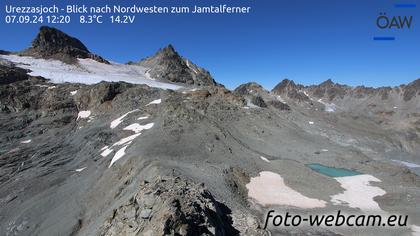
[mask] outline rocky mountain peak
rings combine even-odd
[[[187,59],[180,56],[173,46],[171,44],[161,49],[153,56],[147,58],[137,63],[143,66],[149,68],[148,72],[150,76],[156,79],[169,81],[179,83],[192,84],[202,86],[216,85],[216,83],[208,71],[196,65]]]
[[[57,29],[52,27],[42,26],[38,34],[32,43],[32,48],[37,49],[40,51],[47,52],[57,53],[64,50],[78,50],[83,51],[89,53],[89,51],[85,45],[81,41],[76,38],[72,37]]]
[[[330,79],[327,80],[323,82],[318,86],[322,87],[331,87],[335,85],[335,83]]]
[[[352,88],[348,86],[335,83],[330,79],[327,80],[318,85],[309,86],[308,89],[309,93],[318,98],[324,98],[330,101],[337,97],[343,98],[351,89]]]
[[[301,91],[304,89],[304,85],[296,84],[293,80],[285,79],[282,81],[273,88],[271,92],[278,95],[283,95],[291,99],[299,102],[304,101],[309,101],[309,99],[307,95],[303,92]]]
[[[78,62],[74,59],[81,58],[89,58],[97,61],[103,63],[109,64],[109,62],[97,55],[91,53],[85,45],[79,40],[55,28],[50,27],[46,26],[42,26],[39,32],[35,38],[32,42],[32,46],[21,53],[24,55],[26,55],[50,59],[51,58],[61,60],[67,63],[74,63]]]
[[[251,82],[249,83],[243,84],[238,87],[234,90],[235,93],[241,95],[256,94],[261,92],[264,91],[264,88],[259,84],[255,82]]]
[[[157,54],[159,54],[167,56],[176,56],[182,58],[179,55],[176,51],[172,44],[170,44],[165,47],[159,50]]]
[[[300,85],[296,85],[294,81],[293,80],[285,79],[283,80],[273,88],[272,92],[277,93],[281,93],[286,92],[290,90],[296,90],[301,88],[302,87],[304,86]]]

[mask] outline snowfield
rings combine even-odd
[[[348,176],[344,177],[340,177],[334,178],[342,185],[340,186],[346,190],[342,193],[332,196],[332,202],[337,205],[344,205],[353,208],[357,208],[365,212],[374,212],[379,213],[383,211],[378,204],[374,199],[375,197],[384,195],[387,193],[379,187],[373,186],[369,183],[374,182],[380,182],[382,181],[371,175],[365,175]]]
[[[251,178],[251,181],[245,186],[248,190],[248,196],[253,199],[258,203],[263,206],[276,205],[283,205],[309,209],[310,208],[322,208],[326,206],[326,202],[325,201],[307,197],[287,186],[284,181],[282,177],[278,174],[272,172],[266,171],[262,171],[259,176]]]
[[[115,82],[122,81],[134,84],[145,84],[151,87],[176,90],[183,87],[173,84],[156,81],[148,76],[147,71],[148,69],[142,66],[136,65],[128,65],[113,63],[109,65],[89,59],[78,59],[79,63],[78,65],[70,65],[57,60],[52,60],[38,59],[30,57],[13,55],[0,55],[0,60],[5,60],[14,63],[18,67],[31,70],[30,75],[35,76],[41,76],[47,79],[54,83],[60,83],[69,82],[73,83],[94,84],[102,81]]]

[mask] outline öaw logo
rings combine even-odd
[[[410,29],[412,24],[413,16],[395,16],[389,17],[384,13],[380,13],[380,15],[377,19],[376,23],[378,28],[381,29]]]
[[[404,15],[406,14],[398,15],[391,15],[384,12],[380,12],[376,20],[376,26],[379,30],[384,31],[391,32],[389,31],[395,32],[395,30],[401,31],[404,30],[410,30],[413,26],[413,16],[411,15]],[[404,9],[416,8],[416,4],[395,4],[394,6],[395,8]],[[393,36],[382,36],[378,37],[374,37],[374,40],[393,40],[397,39]]]

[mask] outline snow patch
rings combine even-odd
[[[261,159],[266,162],[270,163],[270,162],[266,157],[262,156],[260,156]]]
[[[33,140],[30,139],[28,140],[21,141],[22,144],[27,144],[31,142]]]
[[[328,112],[335,112],[337,110],[337,106],[333,103],[327,103],[322,101],[322,99],[320,99],[317,101],[325,106],[325,111]]]
[[[80,111],[78,114],[77,120],[80,119],[84,119],[88,118],[91,114],[91,111]]]
[[[279,95],[276,96],[276,97],[278,101],[283,102],[281,103],[287,104],[285,100]]]
[[[113,145],[113,146],[117,146],[126,144],[130,142],[142,134],[140,133],[136,133],[136,134],[123,138],[119,141],[114,144]]]
[[[249,197],[253,199],[258,203],[264,206],[273,205],[281,205],[292,206],[302,208],[322,208],[326,206],[326,202],[325,201],[307,197],[287,186],[284,181],[282,177],[278,174],[272,172],[266,171],[262,171],[259,176],[251,178],[251,182],[246,185],[248,192]]]
[[[416,225],[412,225],[411,228],[412,232],[412,236],[420,236],[420,227]]]
[[[137,134],[141,132],[142,130],[146,130],[151,129],[154,125],[154,123],[150,123],[145,125],[141,125],[137,123],[135,123],[133,124],[128,126],[123,129],[124,130],[130,130],[136,133]]]
[[[146,71],[145,74],[146,78],[151,80],[154,81],[155,81],[155,79],[151,77],[150,73],[150,69]]]
[[[126,154],[125,151],[128,146],[129,145],[125,146],[117,151],[114,156],[108,168],[110,168],[115,162],[121,158]]]
[[[31,70],[30,75],[35,76],[41,76],[52,81],[54,83],[60,83],[69,82],[73,83],[94,84],[103,81],[115,82],[122,81],[134,84],[145,84],[151,87],[176,90],[182,88],[181,86],[157,81],[151,79],[147,72],[148,69],[139,65],[129,65],[113,63],[109,64],[101,63],[91,59],[78,59],[78,64],[74,65],[66,64],[57,60],[51,60],[39,59],[31,57],[12,55],[0,55],[0,59],[1,59],[15,63],[17,67]]]
[[[332,203],[336,205],[345,205],[352,208],[357,208],[363,211],[372,212],[383,212],[376,201],[373,199],[378,196],[382,196],[386,194],[386,191],[378,187],[372,186],[371,187],[370,182],[380,182],[382,181],[371,175],[358,175],[354,176],[350,176],[333,178],[341,184],[341,187],[345,189],[344,192],[333,196],[331,198]]]
[[[312,121],[307,122],[311,125],[314,125],[314,122]]]
[[[109,154],[113,152],[113,150],[108,148],[107,146],[100,155],[103,157],[105,157],[109,155]]]
[[[158,100],[155,100],[151,102],[146,105],[147,106],[154,104],[159,104],[163,101],[160,99],[156,99]]]
[[[411,168],[420,168],[420,165],[413,163],[403,161],[397,160],[393,160],[393,161],[398,163],[404,166]]]
[[[124,118],[128,115],[135,112],[140,111],[137,109],[134,110],[126,113],[120,117],[116,119],[111,122],[110,127],[112,129],[116,128],[119,124],[121,124]]]
[[[149,118],[149,116],[144,116],[137,118],[137,120],[144,120]]]
[[[261,108],[251,102],[250,100],[247,100],[247,107],[252,108]]]
[[[322,152],[328,152],[330,150],[326,149],[321,149]]]
[[[80,172],[86,169],[88,167],[82,167],[84,168],[80,168],[75,170],[76,172]]]
[[[74,90],[76,91],[72,91],[70,92],[71,96],[73,96],[77,94],[78,90]]]
[[[189,68],[196,74],[198,74],[198,71],[191,66],[189,60],[186,60],[186,63]]]

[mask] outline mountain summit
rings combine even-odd
[[[304,93],[303,94],[302,90],[304,87],[303,85],[297,84],[292,80],[286,79],[284,79],[272,89],[272,93],[276,94],[277,95],[284,95],[289,98],[299,101],[309,101],[309,100],[308,96]]]
[[[109,64],[109,62],[101,57],[90,52],[86,46],[82,42],[76,38],[72,37],[61,31],[55,28],[44,26],[42,26],[38,34],[32,42],[32,46],[21,53],[21,54],[31,56],[39,57],[49,59],[51,58],[56,59],[63,61],[67,63],[74,63],[76,58],[89,58],[97,61],[103,63]]]
[[[148,72],[150,76],[156,79],[164,79],[168,80],[172,82],[176,82],[196,85],[203,86],[216,85],[216,83],[212,77],[209,72],[204,69],[197,66],[187,59],[180,56],[171,44],[166,47],[161,49],[153,56],[147,58],[139,62],[140,65],[150,68],[149,72]]]

